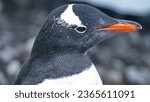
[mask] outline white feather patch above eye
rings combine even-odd
[[[68,6],[64,12],[60,15],[60,19],[66,22],[67,24],[72,25],[83,26],[83,25],[81,21],[77,15],[75,15],[75,13],[73,11],[73,4],[72,4],[68,5]]]

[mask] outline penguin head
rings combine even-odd
[[[85,52],[91,47],[99,43],[104,40],[109,38],[116,34],[118,32],[132,32],[142,28],[141,25],[135,22],[131,21],[115,19],[111,17],[108,16],[99,10],[91,6],[84,4],[67,4],[69,5],[64,5],[55,9],[50,13],[45,22],[39,34],[36,39],[33,47],[33,51],[38,49],[43,51],[47,51],[51,49],[62,51],[71,51],[83,53]]]

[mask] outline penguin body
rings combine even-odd
[[[95,67],[92,63],[88,56],[80,54],[58,54],[57,52],[57,55],[49,56],[44,57],[46,58],[31,59],[33,58],[29,59],[28,60],[25,64],[18,77],[18,80],[16,84],[21,84],[28,85],[33,84],[31,85],[38,84],[46,84],[48,83],[53,85],[54,84],[75,84],[73,83],[80,84],[97,84],[101,83],[100,77],[99,77]]]
[[[16,80],[15,84],[25,84],[29,85],[38,84],[42,85],[43,84],[48,84],[52,85],[57,84],[57,85],[64,84],[92,84],[98,85],[102,84],[101,80],[92,62],[87,54],[88,49],[104,40],[109,38],[116,34],[116,32],[129,32],[134,31],[141,28],[140,24],[130,21],[120,20],[114,19],[106,15],[97,9],[91,6],[84,4],[68,4],[57,8],[52,11],[47,18],[38,35],[33,46],[31,54],[23,66],[23,67]]]
[[[86,85],[101,85],[102,83],[102,82],[96,69],[94,65],[93,66],[93,63],[91,67],[86,69],[80,73],[79,74],[75,74],[70,76],[63,77],[56,79],[46,79],[41,83],[39,84],[42,85],[49,85],[47,84],[53,85],[57,84],[58,85],[67,85],[65,84],[74,85],[81,85],[79,84]]]

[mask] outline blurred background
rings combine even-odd
[[[59,6],[67,3],[80,2],[89,4],[95,6],[103,12],[113,17],[122,19],[126,19],[136,21],[143,25],[143,29],[139,32],[131,33],[119,35],[107,40],[92,48],[90,50],[88,54],[93,61],[105,85],[114,84],[131,84],[150,84],[150,0],[90,0],[0,0],[0,84],[13,84],[20,70],[23,63],[26,59],[30,53],[34,40],[38,33],[45,19],[50,12],[55,8]]]

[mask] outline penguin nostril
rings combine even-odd
[[[76,27],[75,29],[78,33],[82,33],[86,32],[87,28],[84,26],[80,26],[82,27]]]

